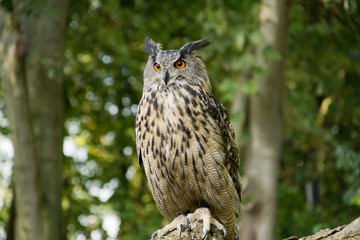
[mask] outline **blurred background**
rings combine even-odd
[[[207,67],[215,96],[220,99],[231,113],[234,125],[241,123],[243,127],[237,129],[238,143],[243,160],[250,137],[248,107],[236,111],[234,100],[239,92],[248,99],[258,93],[256,76],[267,74],[261,68],[257,68],[255,52],[264,39],[259,26],[259,16],[263,2],[250,0],[162,1],[83,0],[70,2],[66,26],[66,38],[64,74],[65,116],[63,146],[64,159],[62,208],[67,238],[72,240],[127,239],[146,239],[166,222],[157,209],[148,189],[144,171],[139,168],[135,145],[134,120],[142,90],[142,74],[148,55],[143,51],[145,37],[149,36],[166,49],[177,49],[189,41],[207,38],[213,43],[199,53]],[[277,177],[278,185],[276,219],[276,240],[294,235],[303,236],[311,234],[322,228],[333,227],[351,222],[360,214],[360,29],[360,3],[354,0],[295,0],[286,2],[285,61],[285,90],[283,97],[282,149]],[[13,197],[13,180],[12,175],[14,150],[12,146],[4,94],[0,86],[0,240],[6,239],[6,228],[10,220]],[[281,54],[271,49],[263,52],[265,59],[278,59]],[[0,0],[1,8],[12,9],[11,1]]]

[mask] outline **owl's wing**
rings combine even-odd
[[[143,163],[141,149],[139,146],[137,153],[138,151],[138,161],[140,168],[143,168]]]
[[[140,141],[141,143],[140,136],[141,125],[140,116],[140,110],[142,106],[142,98],[141,100],[138,107],[138,111],[136,115],[135,123],[135,127],[136,143],[137,152],[138,158],[138,162],[140,167],[143,168],[143,163],[141,147]]]
[[[238,149],[235,142],[235,134],[233,128],[231,124],[229,115],[227,111],[220,101],[215,98],[216,97],[211,96],[210,99],[209,109],[209,113],[213,119],[217,122],[221,130],[221,133],[223,137],[224,143],[224,149],[226,156],[224,164],[228,172],[232,179],[236,189],[238,196],[241,201],[241,191],[242,189],[240,175],[240,160],[239,156]]]

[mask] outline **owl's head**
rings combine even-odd
[[[178,50],[164,50],[159,43],[157,43],[147,37],[145,41],[145,52],[149,54],[148,62],[147,62],[144,73],[144,90],[158,89],[160,91],[169,91],[185,85],[196,85],[202,87],[202,89],[208,92],[211,92],[211,86],[205,65],[201,59],[195,55],[197,50],[211,44],[207,39],[193,42],[190,42],[186,44]]]

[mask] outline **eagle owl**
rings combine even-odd
[[[171,223],[153,234],[160,236],[164,235],[173,227],[178,228],[181,234],[182,226],[190,221],[203,220],[203,238],[207,236],[211,223],[223,230],[227,240],[237,238],[236,220],[240,213],[241,187],[239,171],[240,163],[233,130],[230,121],[228,113],[222,104],[211,94],[211,86],[205,65],[201,59],[196,56],[196,51],[210,44],[209,40],[202,40],[188,43],[178,50],[163,50],[160,44],[146,37],[145,44],[145,51],[149,56],[144,72],[144,79],[143,92],[136,117],[136,141],[138,157],[140,166],[144,168],[151,192],[159,210]]]

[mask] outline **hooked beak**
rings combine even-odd
[[[169,74],[167,69],[165,69],[163,74],[165,74],[163,76],[165,84],[167,85],[167,84],[169,80]]]

